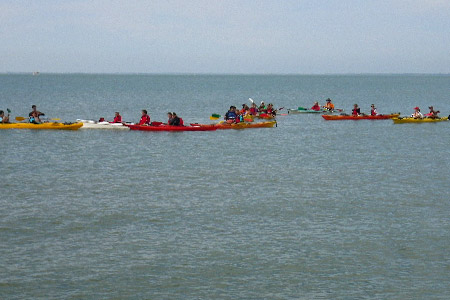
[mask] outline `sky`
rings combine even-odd
[[[322,74],[377,73],[450,73],[450,0],[259,0],[146,0],[51,0],[0,0],[0,72],[103,73],[190,73],[235,74]]]

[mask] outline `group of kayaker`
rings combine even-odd
[[[430,112],[424,115],[420,112],[420,108],[415,106],[414,110],[415,110],[411,117],[416,118],[422,118],[426,117],[431,118],[439,118],[438,113],[440,113],[440,111],[438,111],[434,110],[433,106],[429,106],[429,107]],[[316,101],[310,109],[311,110],[318,111],[323,110],[334,111],[335,107],[330,98],[326,98],[326,105],[322,106],[321,107],[317,101]],[[361,110],[358,104],[354,104],[352,111],[352,116],[366,116],[366,114],[365,113],[361,113]],[[373,104],[371,104],[370,109],[370,116],[376,116],[380,115],[377,110],[376,106]]]
[[[37,110],[37,109],[36,105],[32,105],[32,110],[29,114],[28,117],[28,121],[31,123],[38,124],[42,123],[41,119],[40,118],[41,116],[45,116],[45,114]],[[8,114],[6,116],[3,110],[0,110],[0,123],[9,123],[10,121],[9,116],[10,118],[10,112],[11,112],[8,108],[7,110]],[[19,117],[17,118],[25,119],[27,118]]]
[[[438,113],[440,113],[440,111],[435,111],[433,107],[434,106],[429,106],[430,113],[424,115],[420,112],[420,108],[415,106],[414,111],[414,113],[410,116],[413,118],[421,119],[425,117],[432,118],[439,118]],[[352,116],[357,116],[366,115],[363,113],[361,113],[358,104],[354,104],[354,106],[352,110]],[[372,116],[376,116],[381,114],[378,114],[377,109],[374,104],[371,104],[371,108],[370,115]]]
[[[317,101],[316,101],[310,109],[311,110],[317,111],[324,110],[333,111],[334,109],[335,108],[333,103],[332,103],[330,98],[327,98],[326,100],[326,104],[322,106],[321,107]]]
[[[334,111],[335,107],[333,103],[332,103],[330,98],[328,98],[324,101],[326,101],[326,104],[322,106],[321,107],[317,101],[315,101],[313,105],[310,109],[310,110],[317,111],[325,110],[330,111]]]
[[[438,113],[439,115],[440,111],[435,111],[433,107],[434,106],[429,106],[429,113],[428,113],[424,115],[420,112],[420,108],[419,107],[415,107],[414,110],[415,110],[411,117],[417,119],[421,119],[425,117],[431,118],[434,119],[439,118]]]
[[[242,109],[238,110],[235,106],[232,105],[225,115],[224,119],[229,123],[237,123],[247,121],[251,121],[256,116],[260,116],[264,115],[268,116],[275,117],[277,111],[271,102],[266,106],[263,100],[258,107],[252,100],[251,108],[246,104],[242,104]],[[440,111],[434,110],[433,106],[429,106],[429,113],[423,115],[420,111],[419,107],[414,107],[414,112],[411,116],[412,118],[421,119],[425,117],[432,118],[439,118]],[[37,124],[42,123],[41,116],[45,116],[45,114],[37,110],[36,105],[32,105],[32,111],[29,113],[28,122]],[[167,114],[168,118],[167,125],[178,126],[183,126],[184,124],[183,119],[177,116],[176,112],[168,112]],[[326,105],[322,106],[316,101],[311,108],[311,110],[319,111],[323,109],[325,110],[334,111],[335,107],[330,98],[326,98]],[[138,125],[151,125],[151,120],[146,109],[141,110],[141,116]],[[366,116],[366,114],[361,112],[359,105],[354,103],[351,116]],[[0,123],[9,123],[10,110],[8,109],[8,113],[6,116],[4,111],[0,109]],[[113,121],[108,123],[124,123],[119,112],[115,112],[115,115]],[[374,104],[371,104],[370,116],[379,116],[377,109]],[[102,117],[98,122],[108,122]],[[23,117],[17,117],[23,119]]]
[[[264,116],[275,117],[277,110],[275,110],[272,103],[270,103],[266,106],[263,100],[259,107],[253,102],[250,108],[247,104],[242,104],[242,109],[238,110],[235,105],[230,106],[229,110],[225,114],[224,119],[229,123],[236,123],[243,122],[247,120],[251,120],[257,116]]]
[[[174,112],[169,112],[167,113],[168,117],[167,125],[178,126],[184,126],[184,122],[182,118],[178,117],[176,113]],[[136,124],[141,125],[151,125],[151,119],[149,115],[147,110],[143,109],[141,112],[141,116],[139,122]],[[122,117],[119,112],[115,112],[115,116],[113,121],[108,123],[120,123],[124,124],[125,122],[122,121]],[[98,122],[108,122],[103,118],[104,117],[100,118]]]

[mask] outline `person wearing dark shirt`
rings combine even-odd
[[[180,119],[175,112],[172,112],[172,117],[173,117],[169,123],[169,125],[176,126],[180,126]]]
[[[358,116],[362,113],[360,113],[360,109],[357,104],[354,104],[353,110],[352,111],[352,115],[354,116]]]

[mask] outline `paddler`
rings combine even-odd
[[[247,104],[242,104],[242,109],[240,110],[240,114],[243,115],[247,114],[247,113],[249,110],[249,108]]]
[[[321,111],[319,110],[321,109],[317,101],[315,102],[314,103],[314,104],[311,108],[311,110],[317,111]]]
[[[276,116],[276,111],[273,107],[273,104],[271,103],[269,103],[267,107],[267,114],[274,116]]]
[[[377,110],[374,104],[371,104],[371,116],[377,116],[378,114]]]
[[[261,103],[258,109],[259,113],[261,114],[266,113],[266,107],[264,101],[261,101]]]
[[[176,126],[180,126],[180,119],[175,112],[172,112],[172,118],[170,122],[169,121],[169,125]]]
[[[9,112],[7,116],[6,117],[3,110],[0,110],[0,123],[9,123]]]
[[[167,124],[169,125],[171,121],[173,118],[172,112],[168,112],[167,114],[168,118]]]
[[[422,113],[420,112],[420,108],[418,107],[416,107],[414,108],[415,112],[410,116],[413,118],[418,119],[422,119],[423,117]]]
[[[361,114],[360,109],[358,106],[358,104],[354,104],[354,106],[352,112],[352,116],[359,116]]]
[[[225,115],[224,119],[229,123],[236,122],[237,117],[236,108],[235,106],[230,106],[230,108]]]
[[[333,103],[332,103],[330,98],[327,98],[326,100],[326,104],[323,106],[322,107],[327,110],[329,111],[333,111],[335,107]]]
[[[141,118],[138,125],[150,125],[151,121],[150,117],[147,113],[147,109],[146,111],[145,109],[141,111]]]
[[[429,114],[427,114],[429,118],[434,118],[432,119],[439,118],[438,113],[440,113],[440,111],[435,111],[432,105],[431,107],[430,105],[429,110],[430,110]]]
[[[250,110],[250,114],[254,116],[257,115],[258,111],[258,109],[255,103],[252,103]]]
[[[30,123],[34,123],[39,124],[37,123],[42,123],[39,117],[41,116],[45,116],[45,114],[39,111],[37,111],[37,109],[36,105],[32,105],[32,110],[29,114],[29,121]]]
[[[115,116],[113,122],[110,123],[122,123],[122,117],[119,112],[115,112]]]

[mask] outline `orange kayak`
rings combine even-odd
[[[265,122],[255,122],[249,123],[245,122],[235,123],[229,123],[223,122],[216,124],[202,124],[194,123],[190,124],[191,126],[204,127],[209,127],[213,126],[218,129],[237,129],[258,128],[268,128],[276,126],[277,122],[275,121],[269,121]]]
[[[364,115],[359,116],[345,115],[322,115],[322,117],[326,120],[374,120],[391,119],[399,116],[401,114],[397,114],[377,115],[378,116]]]

